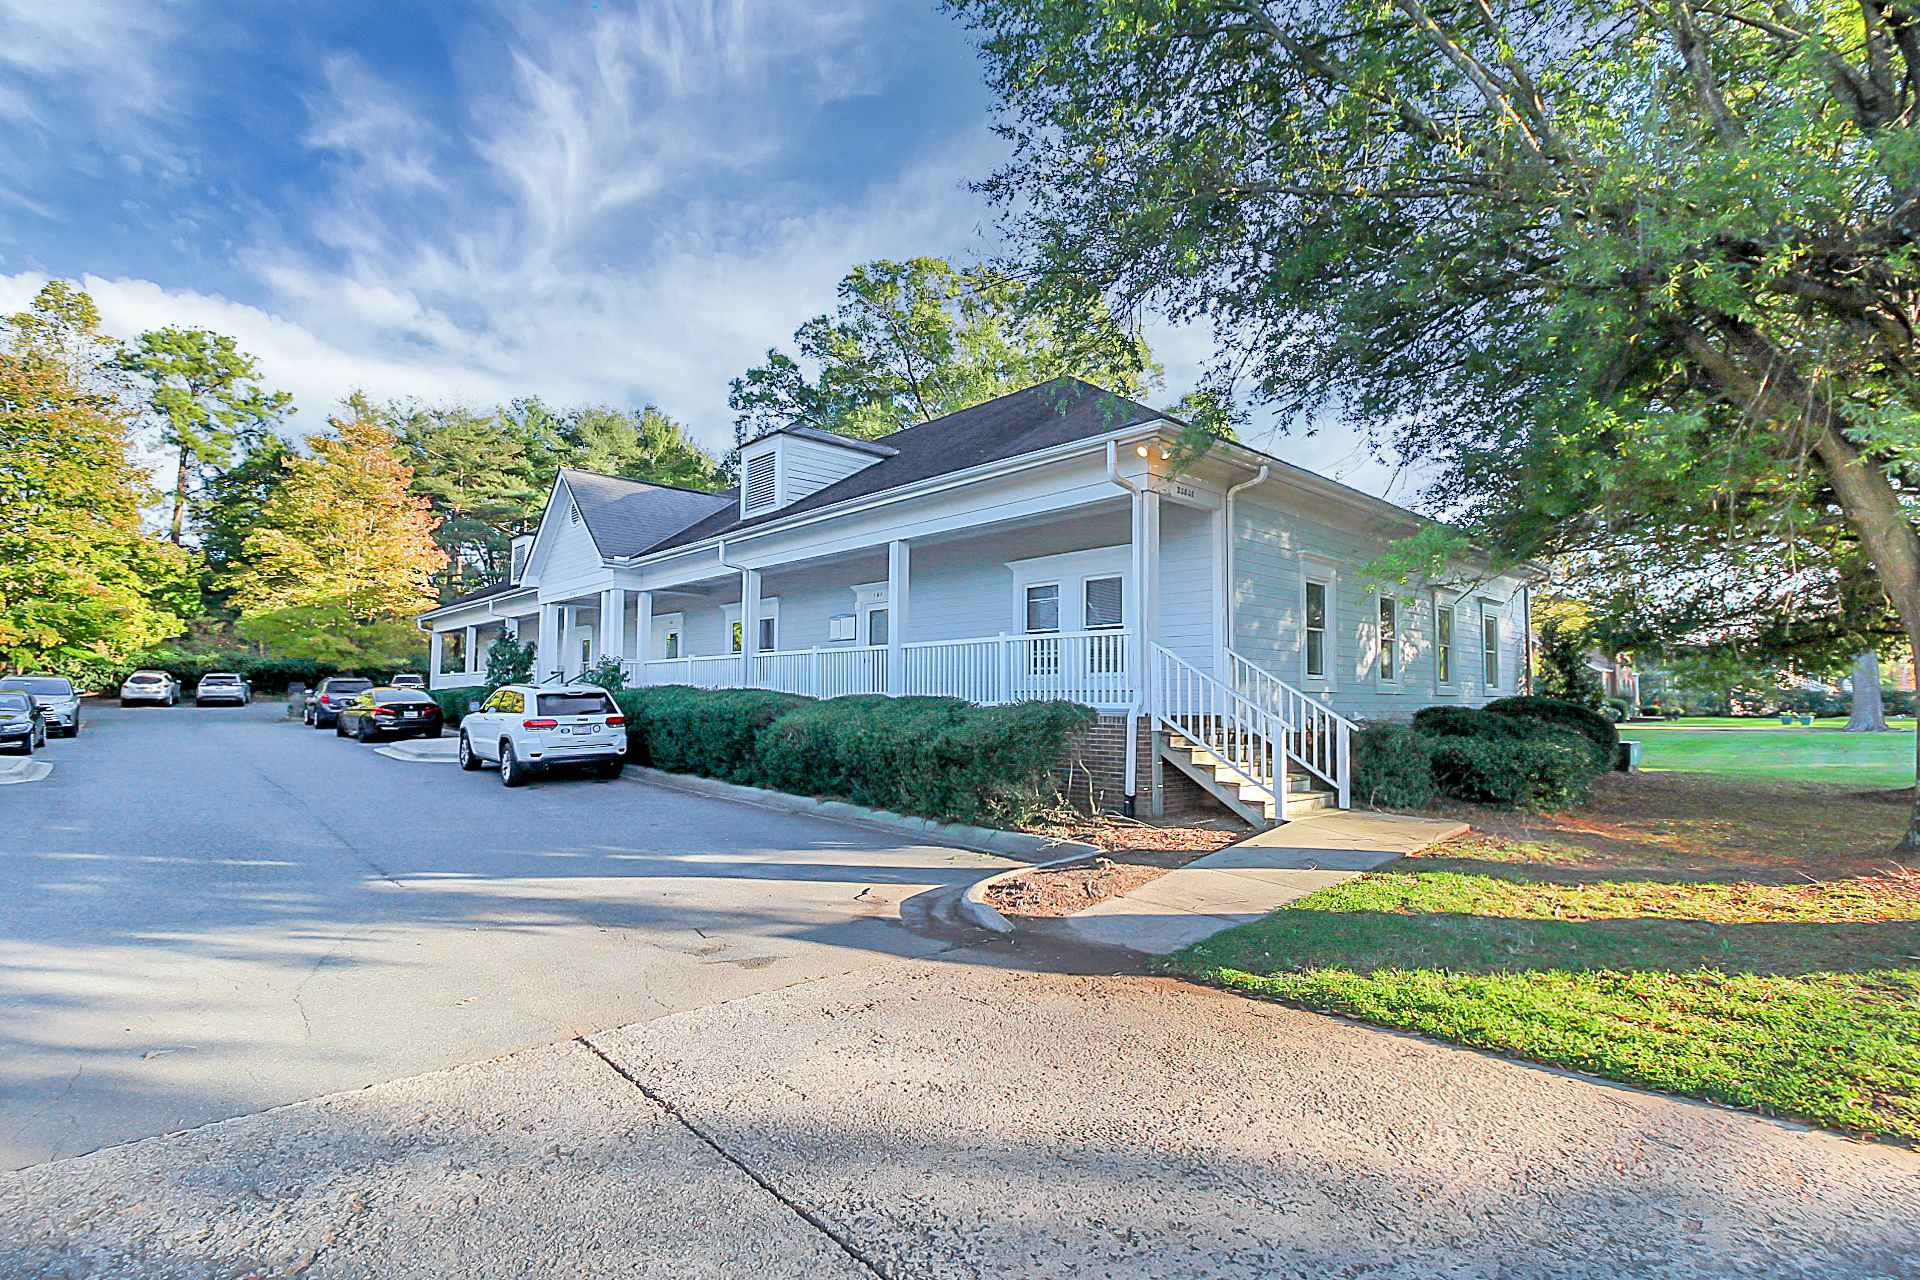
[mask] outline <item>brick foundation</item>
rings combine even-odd
[[[1070,804],[1083,812],[1122,813],[1125,794],[1126,721],[1125,715],[1101,715],[1094,725],[1071,739],[1054,771]],[[1204,818],[1222,816],[1231,812],[1173,765],[1163,767],[1166,815],[1170,817]],[[1148,719],[1141,717],[1137,723],[1137,817],[1148,818],[1151,798],[1152,744]]]

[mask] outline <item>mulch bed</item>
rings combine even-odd
[[[1005,915],[1031,918],[1068,916],[1104,900],[1126,894],[1179,867],[1246,836],[1247,826],[1232,818],[1211,818],[1195,822],[1170,821],[1155,823],[1117,819],[1075,822],[1045,829],[1045,835],[1092,844],[1106,850],[1104,854],[1028,874],[990,887],[986,894],[988,902]]]

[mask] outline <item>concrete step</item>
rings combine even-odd
[[[1156,739],[1156,748],[1162,759],[1172,764],[1249,824],[1264,828],[1283,820],[1291,820],[1325,809],[1337,807],[1337,795],[1316,785],[1316,779],[1298,774],[1289,774],[1287,794],[1277,799],[1270,787],[1256,782],[1230,760],[1180,734],[1166,734]]]

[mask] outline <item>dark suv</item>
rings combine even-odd
[[[336,676],[323,679],[307,700],[304,716],[305,722],[316,729],[334,727],[341,709],[356,696],[372,688],[374,683],[366,677]]]

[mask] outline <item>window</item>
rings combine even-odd
[[[466,634],[464,630],[441,633],[442,643],[440,673],[462,672],[466,670],[465,648]]]
[[[742,651],[743,633],[743,623],[736,617],[730,622],[730,652],[737,654]]]
[[[538,696],[538,711],[541,716],[581,716],[615,714],[617,710],[610,697],[603,693],[543,693]]]
[[[758,619],[759,629],[759,649],[763,652],[770,652],[776,650],[777,629],[775,617],[767,616]]]
[[[776,501],[777,483],[777,456],[771,452],[752,458],[747,464],[743,491],[745,512],[749,514],[772,507]]]
[[[1382,682],[1394,682],[1396,677],[1397,619],[1397,603],[1394,599],[1382,596],[1379,601],[1379,677]]]
[[[888,609],[881,607],[869,610],[867,616],[867,635],[866,644],[870,646],[884,646],[888,644]]]
[[[1026,590],[1026,632],[1051,632],[1060,630],[1060,586],[1056,583],[1031,586]]]
[[[1482,618],[1485,686],[1489,690],[1497,689],[1500,680],[1499,659],[1500,626],[1498,616],[1485,613]]]
[[[1439,684],[1449,684],[1453,682],[1452,663],[1452,651],[1454,639],[1454,609],[1450,606],[1439,606],[1436,611],[1436,679]]]
[[[668,659],[677,659],[680,655],[680,643],[681,639],[680,632],[676,629],[668,631],[665,636],[664,649],[664,657]]]
[[[1087,579],[1084,584],[1084,628],[1089,630],[1118,628],[1123,625],[1123,578],[1115,576]]]
[[[1305,667],[1308,678],[1325,678],[1326,669],[1327,584],[1308,581],[1305,590]]]

